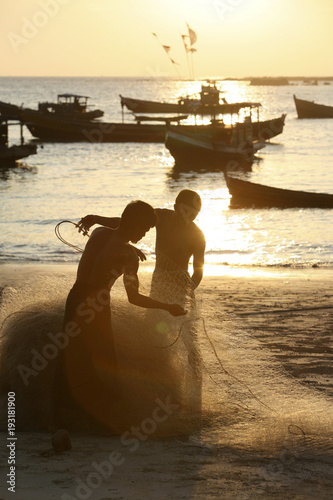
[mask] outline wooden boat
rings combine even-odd
[[[64,93],[66,94],[59,94],[57,97],[57,103],[41,102],[38,105],[38,110],[45,113],[53,113],[59,116],[64,117],[79,118],[77,119],[91,120],[102,117],[104,114],[104,112],[98,109],[92,110],[88,110],[88,101],[89,97],[87,96],[75,95],[77,94]]]
[[[37,110],[23,107],[0,101],[0,112],[15,119],[23,119],[24,115],[29,112],[38,113],[42,116],[50,116],[59,118],[64,120],[67,119],[73,120],[77,119],[81,121],[85,120],[90,121],[100,117],[104,115],[104,112],[100,110],[88,110],[88,101],[89,97],[73,94],[59,94],[56,103],[44,102],[39,102]]]
[[[294,94],[294,100],[298,117],[299,119],[310,118],[333,118],[333,106],[329,106],[321,104],[318,104],[313,101],[309,101],[297,98]]]
[[[78,141],[95,142],[165,142],[165,137],[168,126],[173,123],[179,123],[179,127],[184,131],[195,132],[199,130],[206,134],[216,135],[216,129],[224,129],[224,124],[219,120],[214,120],[208,125],[186,125],[181,122],[189,115],[170,116],[151,116],[135,115],[136,123],[104,122],[70,117],[61,113],[47,112],[21,107],[0,101],[0,112],[20,120],[26,125],[33,136],[44,141],[59,141],[74,142]],[[262,122],[253,122],[253,134],[255,140],[266,140],[283,131],[285,115],[279,118]],[[223,104],[221,108],[224,114],[238,114],[240,110],[246,107],[252,110],[260,105],[257,103],[237,103],[233,104]]]
[[[279,208],[333,208],[333,194],[299,191],[277,188],[251,182],[232,177],[224,172],[226,182],[231,198],[230,206],[233,208],[242,208],[246,207],[263,208],[265,207],[270,208],[274,207]]]
[[[221,129],[217,129],[215,135],[202,133],[200,130],[196,131],[186,132],[176,127],[170,128],[167,132],[165,145],[175,160],[176,167],[187,167],[204,169],[218,168],[222,170],[230,168],[234,170],[238,168],[243,169],[245,165],[250,166],[253,161],[255,152],[264,145],[263,143],[253,142],[251,132],[251,123],[240,123],[229,128]]]
[[[262,142],[267,141],[278,135],[282,133],[285,125],[286,114],[282,114],[281,116],[273,119],[261,121],[260,120],[252,122],[253,132],[253,139]]]
[[[220,95],[222,91],[218,89],[215,82],[207,82],[207,84],[203,84],[198,98],[192,96],[180,97],[176,103],[162,102],[144,100],[120,96],[122,109],[124,107],[136,113],[187,113],[204,115],[205,114],[215,115],[219,114],[220,106],[226,103],[225,99],[220,99]]]
[[[260,103],[241,102],[237,103],[228,103],[225,98],[220,97],[222,91],[216,87],[216,83],[208,82],[207,84],[203,84],[198,98],[192,96],[180,97],[175,103],[144,100],[120,96],[122,109],[125,107],[129,110],[135,113],[181,113],[199,115],[211,115],[213,119],[220,114],[231,113],[238,113],[241,108],[250,107],[258,108]]]
[[[20,122],[19,124],[21,127],[21,143],[18,145],[9,145],[8,139],[8,135],[9,119],[6,117],[0,116],[0,167],[13,165],[17,161],[24,158],[37,153],[37,145],[29,143],[24,143],[22,128],[23,126]],[[15,126],[15,123],[11,124]]]

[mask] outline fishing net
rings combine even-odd
[[[190,435],[200,442],[251,452],[260,451],[276,456],[292,452],[304,456],[332,457],[333,449],[331,426],[333,419],[333,402],[324,394],[305,386],[286,372],[271,350],[264,346],[239,316],[223,314],[218,289],[203,297],[200,287],[195,292],[188,272],[179,269],[163,255],[158,255],[154,274],[142,269],[139,273],[140,292],[159,300],[183,305],[187,311],[187,316],[173,317],[163,310],[146,310],[129,304],[121,280],[117,280],[111,292],[112,319],[123,399],[114,410],[115,428],[118,433],[131,432],[132,427],[142,429],[148,437]],[[5,399],[9,390],[16,391],[18,426],[26,429],[39,428],[47,425],[50,412],[50,398],[52,381],[55,373],[54,342],[52,338],[61,331],[65,300],[75,278],[64,275],[36,277],[17,287],[6,287],[3,292],[1,315],[2,320],[0,361],[1,391]],[[22,366],[37,373],[22,372]],[[6,426],[5,414],[1,423]]]

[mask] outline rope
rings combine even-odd
[[[234,375],[227,371],[223,365],[214,345],[208,334],[205,324],[205,320],[202,316],[194,319],[186,320],[183,322],[175,339],[172,343],[166,346],[154,346],[160,348],[169,348],[173,346],[179,339],[181,335],[182,330],[185,324],[189,322],[194,321],[202,320],[204,332],[211,347],[215,357],[217,360],[223,372],[227,375],[235,380],[241,385],[246,388],[253,398],[261,404],[271,411],[276,413],[276,411],[270,407],[258,398],[248,386],[241,380]],[[218,385],[220,385],[214,381],[212,377],[209,373],[206,367],[205,368],[210,378]]]
[[[55,233],[59,240],[63,243],[69,246],[74,249],[77,253],[83,253],[83,249],[77,246],[70,243],[63,238],[60,233],[60,228],[61,224],[68,223],[74,225],[77,229],[81,230],[80,229],[79,225],[69,220],[64,220],[60,222],[55,226]],[[89,236],[88,231],[84,231],[81,233],[85,236]]]

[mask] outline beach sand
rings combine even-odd
[[[118,499],[134,500],[163,499],[233,499],[237,500],[258,499],[333,499],[333,454],[332,441],[319,451],[308,449],[290,450],[274,455],[260,451],[245,452],[230,445],[173,437],[155,440],[149,439],[139,440],[136,447],[124,447],[119,437],[89,435],[71,433],[72,450],[56,453],[51,446],[51,434],[44,432],[17,432],[15,444],[16,462],[15,478],[16,486],[15,494],[8,491],[6,483],[9,466],[7,462],[10,451],[6,432],[1,432],[0,499],[16,498],[20,500],[83,499],[103,500]],[[333,272],[321,269],[250,270],[234,270],[225,268],[221,276],[205,276],[197,292],[197,298],[204,315],[206,303],[214,306],[218,317],[232,316],[263,345],[267,347],[288,375],[320,396],[331,398],[333,394],[332,334],[333,326]],[[0,287],[9,286],[17,289],[31,279],[46,276],[69,277],[75,279],[76,265],[11,265],[0,266]]]

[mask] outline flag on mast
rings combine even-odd
[[[180,64],[178,63],[173,59],[171,57],[169,53],[171,49],[171,46],[165,45],[161,42],[156,33],[152,32],[152,34],[158,41],[164,50],[167,54],[171,62],[175,67],[175,69],[178,77],[180,78],[180,75],[178,70],[176,67],[176,66]]]
[[[192,29],[190,27],[188,23],[186,23],[188,30],[191,47],[197,40],[197,36],[196,32]]]
[[[192,80],[194,79],[193,58],[193,53],[197,51],[194,47],[191,47],[196,43],[197,39],[197,35],[196,32],[192,29],[190,27],[188,23],[186,23],[188,31],[188,35],[181,35],[183,42],[186,54],[188,66],[189,68],[190,79]],[[188,58],[188,57],[189,52],[191,55],[191,65]],[[187,41],[187,37],[189,40],[190,46],[188,46]]]

